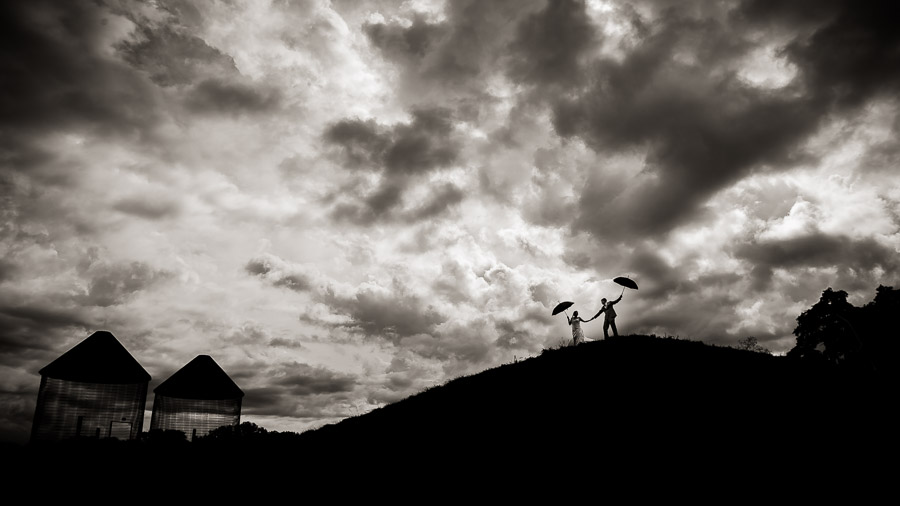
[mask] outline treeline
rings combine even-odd
[[[900,342],[900,329],[896,319],[900,312],[900,289],[882,285],[877,288],[874,299],[861,307],[856,307],[847,301],[848,295],[846,291],[829,288],[823,291],[819,301],[797,318],[797,326],[793,332],[796,337],[796,346],[788,353],[788,357],[811,361],[820,361],[837,365],[846,370],[862,374],[870,374],[886,380],[893,379],[897,374],[898,349]]]

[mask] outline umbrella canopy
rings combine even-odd
[[[553,309],[552,315],[556,315],[564,311],[570,307],[575,303],[570,301],[569,301],[565,301],[560,303]]]
[[[624,277],[617,277],[612,280],[618,284],[625,287],[637,290],[638,288],[637,283],[632,280],[628,278]]]

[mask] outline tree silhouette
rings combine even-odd
[[[859,339],[851,322],[855,315],[855,307],[847,301],[848,293],[842,290],[834,291],[830,287],[822,293],[819,301],[797,318],[798,325],[793,332],[797,338],[796,345],[788,355],[809,359],[823,358],[829,362],[838,363],[842,362],[859,349]]]
[[[749,336],[740,340],[736,347],[737,349],[761,353],[771,354],[771,351],[767,348],[759,344],[757,338],[752,336]]]
[[[794,331],[797,338],[796,346],[788,353],[789,357],[823,360],[846,367],[875,373],[882,377],[894,371],[898,355],[898,338],[900,331],[896,322],[896,315],[900,313],[900,290],[881,285],[876,290],[876,297],[862,308],[855,307],[847,301],[848,293],[841,290],[835,291],[829,288],[824,291],[819,301],[797,318],[798,324]]]
[[[897,316],[900,312],[900,290],[881,285],[876,290],[876,297],[859,311],[860,318],[859,329],[861,339],[862,349],[869,365],[881,376],[891,375],[895,377],[897,369],[896,365],[900,351],[900,327],[897,323]]]
[[[247,439],[266,434],[268,431],[264,428],[257,425],[251,422],[244,422],[236,426],[232,425],[224,425],[210,431],[203,439],[208,440],[232,440]]]

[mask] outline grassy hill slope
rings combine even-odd
[[[543,458],[563,458],[581,452],[595,452],[626,459],[642,453],[660,454],[758,450],[762,447],[804,445],[806,441],[843,434],[869,435],[884,422],[889,402],[872,378],[850,377],[833,368],[762,354],[688,341],[642,336],[627,337],[546,351],[540,356],[458,379],[367,414],[302,434],[300,441],[319,452],[337,448],[352,454],[357,448],[375,454],[429,462],[456,453],[499,462],[520,452]]]
[[[834,367],[690,341],[646,336],[626,336],[618,339],[544,351],[542,355],[457,379],[369,413],[301,434],[269,433],[223,440],[176,444],[125,443],[94,441],[43,449],[27,448],[5,460],[18,463],[13,471],[27,474],[21,484],[43,473],[76,481],[100,476],[124,489],[140,477],[177,481],[189,476],[199,492],[215,484],[220,495],[253,484],[247,491],[302,488],[346,492],[343,488],[363,477],[374,483],[399,483],[406,491],[458,486],[471,487],[513,482],[530,486],[537,475],[552,482],[590,478],[610,485],[619,480],[667,480],[689,483],[698,476],[741,477],[755,473],[792,477],[851,472],[878,463],[895,443],[896,416],[891,413],[896,393],[874,377],[851,375]]]

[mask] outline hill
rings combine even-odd
[[[89,469],[84,456],[105,462],[128,462],[118,470],[131,476],[165,474],[221,479],[226,468],[248,483],[287,483],[302,478],[307,484],[321,487],[364,475],[424,484],[451,483],[463,476],[497,479],[534,474],[557,480],[583,476],[586,471],[609,480],[640,470],[641,477],[681,476],[685,473],[740,475],[785,466],[794,474],[871,464],[893,438],[896,419],[890,408],[895,397],[877,377],[848,373],[830,365],[682,340],[649,336],[629,336],[544,351],[541,355],[454,380],[369,413],[300,434],[261,431],[239,437],[209,438],[193,443],[83,442],[49,448],[23,450],[23,459],[38,468],[50,462],[74,476]]]
[[[369,451],[395,454],[402,451],[423,458],[438,452],[463,452],[484,459],[503,459],[499,455],[522,448],[551,457],[564,457],[573,452],[563,441],[577,441],[578,452],[595,451],[626,457],[637,452],[720,450],[726,447],[754,448],[758,445],[788,445],[801,443],[802,439],[870,431],[884,420],[889,402],[877,378],[847,374],[826,364],[807,362],[690,341],[649,336],[632,336],[546,351],[540,356],[458,379],[367,414],[302,434],[300,440],[311,447],[366,447]]]

